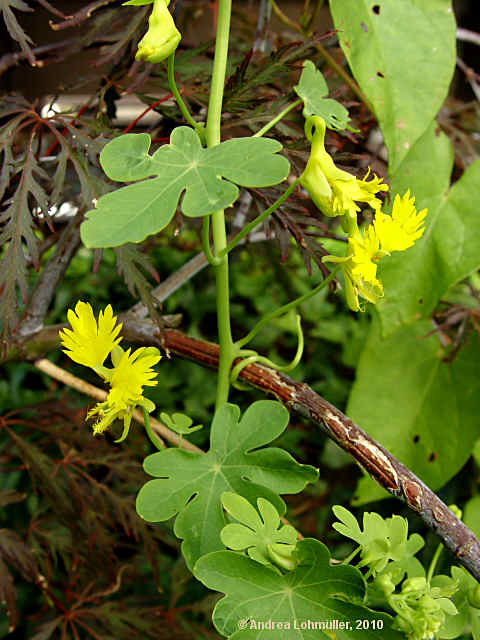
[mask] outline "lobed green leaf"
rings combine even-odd
[[[87,247],[112,247],[131,242],[141,242],[149,235],[159,232],[168,225],[174,214],[182,194],[181,210],[187,217],[201,217],[232,205],[240,194],[237,185],[248,187],[263,187],[278,184],[289,174],[289,164],[286,158],[277,154],[282,147],[277,141],[263,138],[239,138],[227,141],[208,149],[203,149],[196,133],[190,127],[178,127],[171,133],[170,144],[164,145],[153,154],[149,156],[150,140],[148,134],[127,134],[112,141],[103,149],[100,160],[105,173],[112,179],[118,181],[130,181],[158,177],[121,188],[100,198],[95,209],[86,213],[87,220],[81,226],[81,238]]]
[[[379,638],[378,626],[374,627],[373,621],[383,623],[381,635],[383,640],[399,639],[404,636],[391,629],[391,617],[385,614],[372,611],[361,604],[365,595],[365,585],[361,573],[353,567],[346,565],[330,565],[330,555],[327,548],[317,540],[305,539],[297,543],[298,568],[283,575],[246,557],[230,551],[217,551],[200,558],[194,567],[194,575],[208,587],[226,594],[216,605],[213,616],[214,625],[221,634],[232,639],[255,639],[266,638],[267,634],[280,640],[329,640],[334,632],[336,640],[349,640],[353,637],[375,640]],[[301,624],[307,621],[323,623],[324,628],[300,628]],[[274,630],[263,630],[254,626],[263,623],[275,623]],[[355,620],[364,620],[368,623],[361,629],[356,629]],[[338,626],[325,626],[336,622]]]
[[[259,401],[252,404],[240,419],[240,410],[236,405],[226,404],[216,412],[212,424],[210,449],[205,455],[177,449],[168,449],[147,457],[144,464],[145,471],[156,478],[146,483],[139,493],[137,499],[137,511],[141,517],[150,522],[164,521],[178,513],[174,529],[176,536],[183,539],[182,552],[190,568],[200,556],[223,547],[220,538],[220,531],[227,523],[222,510],[220,498],[223,492],[230,491],[245,497],[252,505],[256,505],[257,498],[262,497],[271,502],[282,516],[285,512],[285,505],[278,493],[297,493],[317,478],[317,470],[310,466],[298,464],[286,451],[274,448],[261,448],[283,433],[289,418],[288,412],[280,403],[272,401]]]
[[[306,60],[303,64],[303,68],[298,85],[294,86],[294,90],[304,103],[303,115],[306,117],[314,115],[320,116],[325,120],[327,127],[339,130],[344,129],[348,126],[349,116],[348,112],[345,107],[335,100],[326,98],[328,94],[328,87],[322,73],[317,69],[312,61]]]

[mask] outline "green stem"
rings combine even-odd
[[[261,137],[273,127],[286,115],[292,110],[302,103],[302,99],[298,99],[283,110],[261,129],[251,137]]]
[[[233,367],[230,378],[231,384],[239,388],[237,381],[239,375],[244,368],[250,364],[258,362],[278,371],[287,372],[295,368],[296,368],[302,357],[304,348],[304,338],[301,326],[301,320],[299,315],[297,313],[297,328],[298,342],[296,354],[291,362],[285,365],[279,365],[275,363],[268,358],[260,355],[255,352],[251,355],[243,360]],[[237,355],[244,353],[251,353],[251,350],[244,350],[238,349]]]
[[[432,578],[435,570],[435,568],[441,553],[443,549],[443,545],[441,543],[437,548],[430,564],[427,575],[426,580],[427,578],[427,583],[430,584]]]
[[[210,245],[210,216],[208,215],[203,217],[202,224],[202,244],[204,253],[206,258],[210,265],[217,266],[221,263],[221,259],[218,257],[213,255]]]
[[[317,1],[316,5],[311,14],[306,25],[306,29],[310,29],[312,25],[315,25],[317,19],[321,8],[322,8],[323,4],[323,0],[317,0]]]
[[[284,314],[306,301],[315,295],[332,281],[335,277],[341,266],[337,266],[332,271],[322,282],[309,292],[265,315],[253,328],[246,336],[235,343],[236,348],[240,348],[249,343],[266,324],[276,317]]]
[[[195,130],[199,135],[203,143],[205,135],[203,126],[195,121],[191,115],[185,103],[182,98],[175,81],[174,65],[175,53],[172,53],[168,58],[167,65],[168,81],[170,89],[175,98],[178,106],[185,119]]]
[[[215,51],[208,110],[206,133],[206,141],[207,147],[213,147],[221,142],[221,120],[223,97],[227,63],[232,0],[219,0]],[[219,264],[215,265],[216,283],[217,319],[220,350],[216,402],[216,410],[228,400],[230,385],[230,372],[235,353],[231,332],[229,297],[229,279],[228,256],[225,252],[221,258]],[[214,253],[217,257],[227,246],[227,241],[224,211],[220,210],[212,214],[212,226]]]
[[[154,446],[159,450],[164,450],[165,446],[162,445],[159,440],[153,432],[151,428],[150,422],[149,415],[146,409],[142,405],[142,410],[144,418],[144,424],[148,437]]]
[[[299,183],[299,179],[298,177],[286,190],[272,205],[256,218],[243,228],[223,250],[218,253],[219,257],[226,255],[234,248],[256,227],[262,222],[286,200],[294,190]]]
[[[343,560],[343,564],[349,564],[362,548],[361,545],[355,549]]]

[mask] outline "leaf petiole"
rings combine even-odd
[[[244,227],[223,250],[219,252],[219,259],[226,255],[232,250],[255,228],[262,222],[286,200],[294,190],[299,183],[299,179],[296,179],[276,201],[256,218]]]
[[[175,53],[173,53],[168,57],[167,64],[168,82],[171,91],[176,101],[179,108],[185,119],[195,130],[203,145],[205,144],[205,128],[203,124],[198,123],[194,120],[181,96],[180,92],[176,84],[175,77],[174,67]]]
[[[161,451],[165,449],[165,446],[162,445],[159,440],[153,432],[150,424],[150,420],[148,412],[144,406],[142,406],[142,410],[144,419],[144,424],[148,437],[152,443],[157,449]]]
[[[315,295],[333,280],[341,267],[337,266],[332,271],[327,278],[309,292],[265,315],[253,328],[246,336],[235,343],[235,346],[240,348],[249,343],[268,322],[275,318],[288,312],[309,299]]]
[[[293,359],[289,364],[283,365],[278,365],[266,357],[258,354],[252,350],[244,350],[240,349],[237,353],[237,355],[243,355],[252,354],[242,360],[234,366],[231,372],[230,381],[232,385],[242,390],[244,386],[237,382],[238,377],[242,370],[250,364],[258,362],[267,366],[277,371],[286,372],[295,368],[300,361],[303,354],[304,346],[304,338],[301,326],[301,320],[300,315],[296,315],[298,342],[296,354]]]
[[[302,99],[298,99],[283,110],[268,123],[261,129],[255,133],[252,137],[261,137],[272,128],[292,110],[298,106],[303,102]]]
[[[218,266],[222,261],[220,257],[213,255],[210,244],[210,215],[208,215],[203,217],[202,224],[202,245],[205,256],[209,264],[213,266]]]
[[[432,578],[439,558],[441,553],[443,549],[443,545],[439,544],[436,550],[429,566],[426,578],[428,584],[430,584]]]

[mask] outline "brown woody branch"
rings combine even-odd
[[[66,56],[71,54],[67,49],[78,42],[78,38],[73,38],[46,45],[43,45],[30,49],[35,58],[35,64],[40,67],[43,66],[46,60],[49,56],[58,61],[60,58],[62,52],[66,52]],[[9,68],[18,64],[29,57],[27,51],[17,51],[19,52],[5,54],[0,59],[0,76],[9,69]],[[37,57],[45,55],[45,59],[41,60]]]
[[[83,218],[83,211],[79,211],[70,221],[61,232],[54,251],[43,270],[30,298],[18,331],[20,335],[30,335],[42,327],[44,318],[57,287],[69,265],[80,244],[80,224]]]
[[[310,420],[321,428],[323,432],[354,458],[376,482],[394,496],[402,500],[440,537],[444,544],[471,574],[480,582],[480,543],[474,535],[421,480],[341,412],[317,394],[306,384],[295,382],[285,375],[258,364],[251,364],[243,369],[240,375],[241,379],[266,393],[271,393],[290,410]],[[215,344],[193,338],[173,329],[161,329],[151,321],[134,318],[129,313],[119,318],[123,323],[123,334],[127,340],[136,343],[161,346],[169,352],[215,370],[218,366],[219,347]],[[20,337],[11,346],[7,354],[7,359],[26,358],[34,359],[47,351],[58,347],[58,330],[60,326],[46,328],[29,337]]]
[[[51,28],[56,31],[71,27],[80,25],[91,16],[94,11],[118,1],[119,0],[95,0],[94,2],[90,3],[74,14],[67,16],[64,21],[56,23],[50,22]]]

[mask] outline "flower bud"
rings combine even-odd
[[[295,569],[297,565],[296,552],[296,545],[279,543],[272,543],[267,545],[267,551],[268,555],[273,562],[280,567],[286,570],[291,571]]]
[[[136,60],[144,59],[148,62],[155,63],[159,63],[171,55],[176,49],[181,39],[181,35],[176,27],[172,16],[170,12],[167,8],[170,0],[154,0],[152,12],[149,19],[149,26],[148,30],[138,45],[138,50],[136,56]]]

